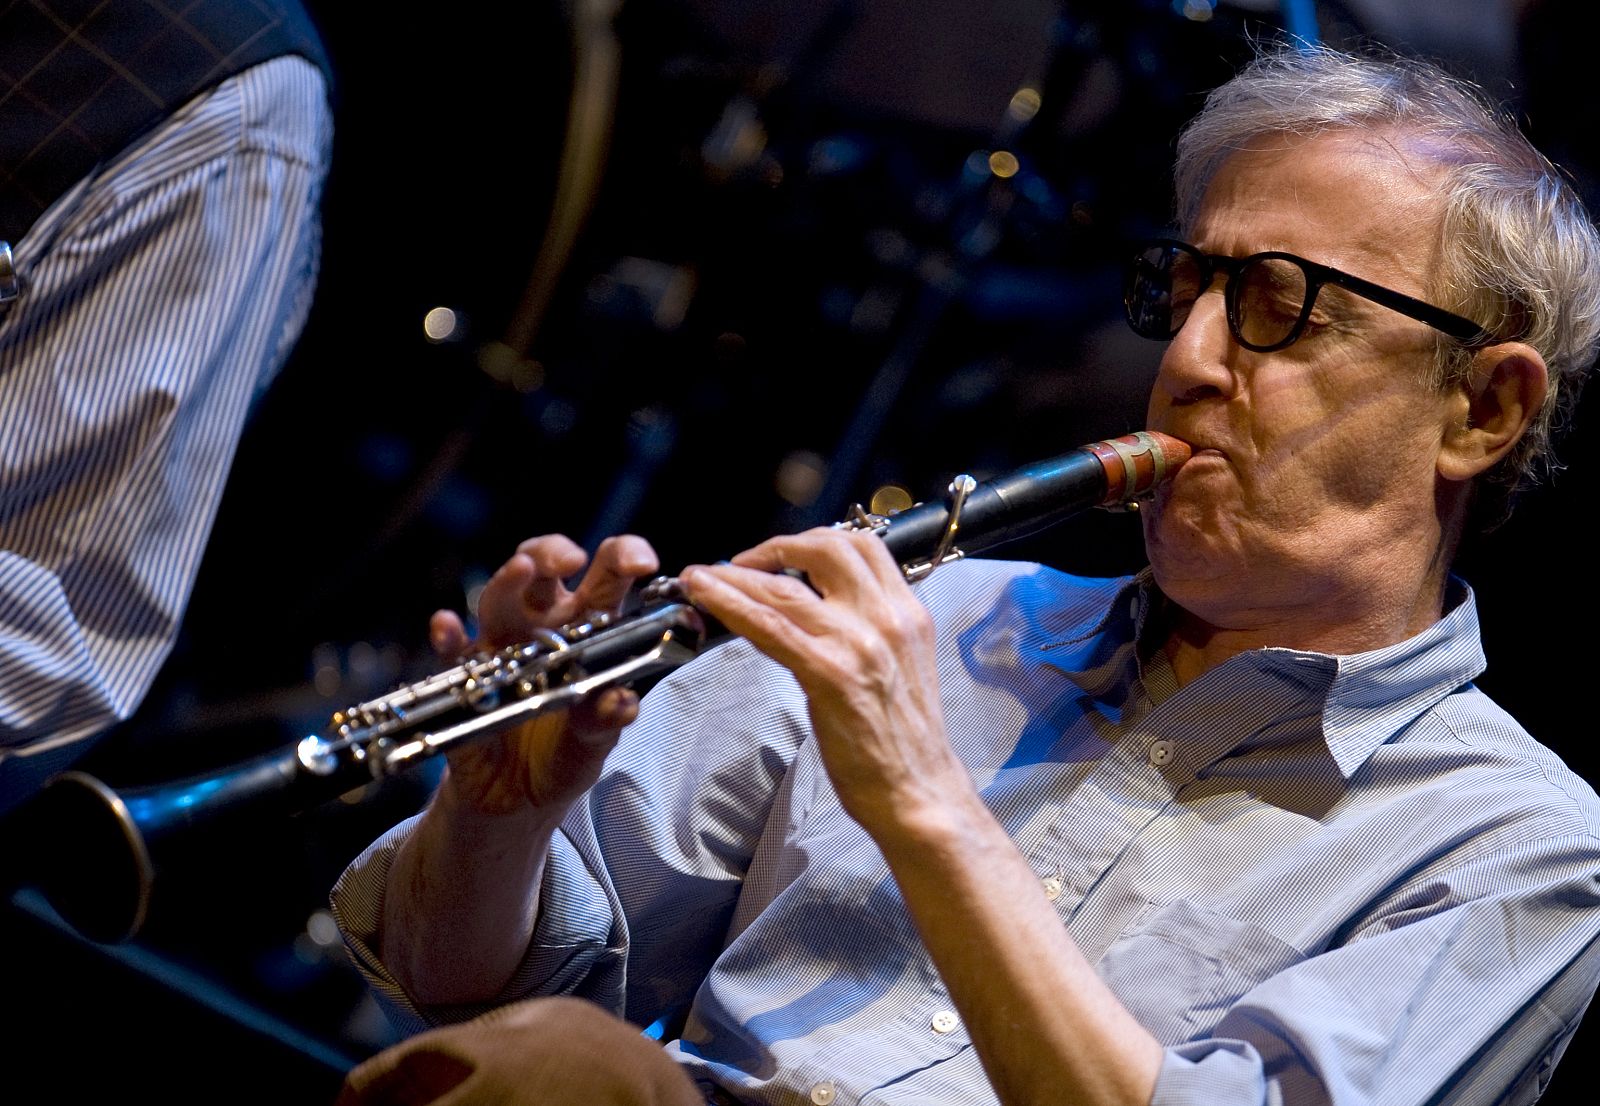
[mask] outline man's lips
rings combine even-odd
[[[1216,446],[1190,441],[1191,453],[1185,464],[1180,468],[1173,481],[1174,485],[1184,482],[1186,472],[1190,479],[1200,479],[1202,474],[1214,469],[1231,467],[1227,453]]]
[[[1151,417],[1148,429],[1161,432],[1185,443],[1196,453],[1209,449],[1218,450],[1217,442],[1227,434],[1217,432],[1226,430],[1226,426],[1208,427],[1201,420],[1177,417],[1181,412],[1169,410]]]
[[[1221,456],[1225,458],[1227,454],[1225,450],[1218,446],[1207,435],[1185,433],[1180,430],[1162,430],[1167,434],[1178,439],[1190,447],[1192,460],[1206,454]]]

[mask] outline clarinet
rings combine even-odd
[[[89,774],[69,770],[46,784],[38,804],[48,829],[41,838],[65,842],[35,880],[52,906],[83,935],[106,943],[129,939],[144,925],[155,877],[154,848],[159,841],[210,823],[217,815],[257,809],[266,804],[301,811],[365,784],[392,777],[459,745],[507,731],[537,716],[569,707],[607,689],[650,681],[685,664],[726,634],[687,601],[676,577],[658,577],[639,590],[637,608],[627,613],[598,612],[565,626],[537,631],[527,642],[470,655],[455,666],[334,713],[321,732],[309,735],[291,747],[203,775],[118,793]],[[981,483],[966,474],[952,480],[945,500],[918,504],[890,516],[876,515],[857,505],[835,528],[873,531],[886,543],[908,581],[921,581],[943,564],[1047,528],[1089,508],[1135,510],[1189,458],[1189,445],[1158,432],[1142,431],[1088,445]]]

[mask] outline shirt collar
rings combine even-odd
[[[1451,576],[1447,589],[1444,616],[1419,634],[1380,649],[1346,655],[1282,648],[1256,650],[1231,659],[1226,665],[1292,674],[1293,681],[1312,684],[1310,694],[1322,693],[1322,737],[1343,776],[1350,778],[1385,741],[1442,699],[1480,674],[1485,666],[1473,591],[1463,580]],[[1103,634],[1136,642],[1135,654],[1145,656],[1153,612],[1166,602],[1148,567],[1136,576],[1107,584],[1108,603],[1066,630],[1058,644],[1064,646]]]
[[[1325,702],[1323,728],[1330,750],[1347,778],[1364,763],[1380,744],[1453,691],[1470,682],[1486,668],[1473,592],[1466,582],[1452,576],[1447,589],[1445,615],[1421,633],[1381,649],[1333,658],[1338,667]]]

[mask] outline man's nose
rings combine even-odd
[[[1186,320],[1169,343],[1160,363],[1155,389],[1174,403],[1192,402],[1210,396],[1231,396],[1235,386],[1234,361],[1242,348],[1233,341],[1227,322],[1224,296],[1220,286],[1215,286],[1195,300]]]

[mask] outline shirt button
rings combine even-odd
[[[1043,878],[1042,883],[1044,891],[1048,900],[1054,902],[1060,898],[1063,888],[1062,880],[1057,875]]]
[[[824,1081],[816,1084],[810,1089],[810,1099],[817,1106],[828,1106],[834,1101],[836,1093],[835,1084],[830,1081]]]
[[[1161,767],[1170,763],[1174,756],[1174,745],[1172,741],[1163,739],[1153,743],[1148,750],[1148,759],[1151,766]]]
[[[946,1034],[956,1029],[959,1024],[959,1020],[956,1014],[947,1010],[941,1010],[934,1014],[931,1020],[931,1026],[935,1033]]]

